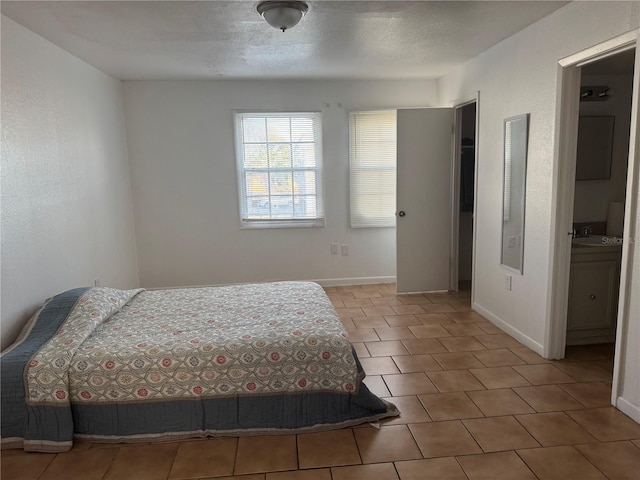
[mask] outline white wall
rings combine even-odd
[[[582,85],[605,85],[611,87],[611,96],[607,101],[597,102],[580,102],[580,116],[615,116],[612,155],[611,178],[599,180],[582,180],[576,181],[574,207],[574,222],[605,222],[607,218],[607,211],[609,202],[624,202],[629,148],[629,133],[631,113],[632,81],[633,75],[582,75]]]
[[[636,2],[574,2],[544,18],[471,60],[439,81],[440,104],[446,104],[458,98],[467,98],[472,91],[480,90],[479,123],[477,234],[476,251],[483,253],[475,258],[475,307],[542,353],[547,320],[548,284],[549,279],[552,208],[551,202],[554,161],[558,60],[640,26],[640,4]],[[513,277],[512,292],[504,289],[505,270],[500,267],[503,119],[521,113],[530,113],[530,123],[524,254],[524,275]],[[632,403],[640,407],[640,391],[637,380],[640,375],[640,367],[637,363],[624,372],[623,395]],[[631,338],[638,339],[637,324],[640,320],[637,314],[629,320],[634,324]],[[639,256],[635,264],[638,271],[640,263]],[[634,378],[636,386],[628,389]]]
[[[3,348],[13,341],[23,323],[47,297],[74,287],[92,285],[94,278],[99,277],[103,285],[127,288],[136,286],[138,281],[129,176],[124,125],[124,111],[121,84],[2,15],[1,59],[2,119],[1,222],[1,328]]]
[[[436,103],[436,81],[228,81],[125,82],[126,115],[141,286],[148,287],[215,284],[286,279],[346,279],[350,283],[395,276],[395,228],[353,229],[349,228],[348,169],[348,110],[361,108],[430,106]],[[240,230],[234,146],[233,113],[235,109],[322,111],[326,226],[322,228]],[[330,256],[331,242],[349,245],[349,256]]]

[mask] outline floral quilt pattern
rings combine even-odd
[[[327,391],[349,394],[355,392],[360,379],[348,335],[320,285],[308,282],[277,282],[275,283],[136,292],[124,306],[106,316],[102,314],[92,333],[84,338],[72,356],[66,353],[48,361],[49,371],[55,367],[61,378],[63,366],[67,368],[69,389],[57,388],[74,403],[113,403],[223,397],[235,395],[272,394]],[[39,388],[32,400],[45,398],[55,402],[59,394]],[[58,368],[57,358],[62,359]]]
[[[61,405],[68,404],[70,400],[68,371],[75,354],[80,347],[83,341],[89,337],[96,327],[109,318],[138,293],[142,291],[141,289],[124,291],[108,288],[95,288],[89,290],[79,298],[77,302],[66,321],[49,342],[44,345],[31,359],[27,367],[25,375],[26,395],[27,402],[33,404],[48,404]]]

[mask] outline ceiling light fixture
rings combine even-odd
[[[305,2],[299,1],[265,1],[258,4],[257,9],[258,13],[262,16],[267,23],[273,27],[281,30],[284,32],[288,29],[292,28],[297,25],[302,18],[308,11],[308,6]]]

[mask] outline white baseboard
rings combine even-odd
[[[632,419],[637,423],[640,423],[640,407],[630,402],[622,397],[618,397],[616,401],[616,407],[621,411]]]
[[[379,277],[362,277],[344,278],[312,280],[299,280],[302,281],[308,281],[317,283],[324,287],[335,286],[369,285],[378,284],[396,283],[396,276],[381,276]],[[163,290],[189,288],[194,288],[213,287],[234,285],[243,284],[241,283],[233,283],[231,284],[217,284],[201,285],[153,287],[145,288],[148,290]],[[261,281],[259,282],[242,282],[245,283],[267,283],[270,281]],[[271,280],[274,281],[283,281],[281,280]]]
[[[537,342],[519,330],[515,328],[499,317],[480,305],[476,301],[472,305],[472,309],[478,312],[478,313],[486,318],[499,328],[507,333],[523,344],[542,356],[544,351],[543,345]]]
[[[327,279],[311,280],[325,287],[334,286],[368,285],[375,284],[381,284],[396,283],[396,276],[381,276],[379,277],[363,277],[343,278]]]

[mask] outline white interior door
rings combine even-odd
[[[397,112],[397,291],[401,293],[445,290],[449,288],[450,265],[451,205],[451,165],[453,141],[453,108],[425,108],[421,109],[401,109]]]

